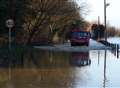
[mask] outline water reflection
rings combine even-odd
[[[10,68],[8,67],[15,68],[32,68],[30,67],[34,68],[32,67],[37,68],[58,68],[56,67],[60,68],[62,67],[66,68],[64,67],[77,66],[83,66],[90,65],[91,63],[91,61],[89,55],[89,51],[87,52],[75,52],[69,53],[65,52],[67,53],[63,52],[53,52],[36,50],[29,50],[29,52],[24,52],[24,54],[17,56],[12,55],[8,57],[0,58],[0,68]]]
[[[103,84],[103,88],[107,87],[106,86],[107,77],[106,74],[106,70],[107,58],[107,50],[105,50],[104,59],[104,75]]]
[[[64,59],[69,57],[69,56],[66,52],[65,54],[63,53],[58,53],[46,51],[42,51],[36,50],[34,51],[24,52],[24,56],[18,56],[20,57],[16,56],[18,57],[12,55],[12,56],[2,58],[1,56],[0,59],[0,68],[10,68],[8,67],[15,68],[34,68],[32,67],[37,68],[51,68],[54,67],[52,68],[62,67],[60,66],[64,67],[69,65],[70,64],[66,62],[69,62],[69,59]]]
[[[98,50],[98,66],[100,63],[100,50]]]
[[[22,67],[23,65],[23,58],[17,58],[12,56],[8,57],[5,56],[4,58],[0,57],[0,68],[6,68],[13,67],[11,68],[16,67]]]
[[[119,59],[117,59],[117,64],[116,66],[116,62],[113,56],[110,52],[107,51],[105,57],[105,51],[103,50],[96,50],[85,52],[55,52],[40,50],[28,50],[26,53],[25,51],[23,56],[20,55],[12,56],[12,58],[6,58],[8,57],[1,58],[0,56],[0,67],[1,65],[0,74],[0,88],[9,88],[10,85],[13,88],[80,88],[82,87],[87,88],[91,87],[92,88],[99,88],[108,86],[109,81],[108,83],[107,79],[110,79],[109,77],[111,76],[110,74],[114,74],[113,78],[112,77],[112,82],[116,82],[114,78],[115,76],[116,78],[116,74],[119,75],[120,73],[118,69],[114,69],[117,67],[119,67],[120,63]],[[118,83],[115,84],[119,85],[120,84],[118,79]],[[10,65],[10,72],[8,69]],[[112,72],[116,70],[115,74]]]
[[[16,88],[22,88],[26,86],[26,88],[37,88],[39,87],[48,88],[49,85],[49,88],[67,88],[71,87],[75,88],[72,86],[75,85],[74,80],[80,78],[76,78],[76,73],[75,75],[76,69],[75,71],[76,66],[86,66],[91,64],[91,61],[89,57],[89,52],[78,52],[80,53],[75,52],[71,53],[65,52],[53,52],[41,50],[28,50],[28,51],[21,55],[12,55],[9,57],[4,58],[0,58],[0,72],[1,70],[0,77],[0,83],[1,81],[5,83],[5,85],[0,86],[2,88],[9,88],[8,85]],[[5,70],[2,70],[3,69]]]
[[[89,55],[89,51],[87,52],[75,52],[71,53],[70,64],[73,66],[78,66],[78,67],[82,66],[86,66],[91,64],[91,61]]]
[[[117,45],[116,47],[111,49],[111,53],[115,54],[113,55],[116,56],[118,59],[119,57],[119,46]]]

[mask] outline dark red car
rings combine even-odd
[[[84,45],[89,46],[90,32],[78,30],[72,30],[70,34],[70,38],[71,46],[73,46]]]

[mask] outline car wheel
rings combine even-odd
[[[86,43],[86,46],[89,46],[89,43]]]
[[[72,42],[71,45],[72,46],[76,46],[76,44]]]

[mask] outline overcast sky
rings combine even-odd
[[[104,0],[87,0],[90,8],[89,7],[90,11],[86,17],[85,16],[86,20],[90,21],[94,21],[98,19],[98,16],[100,16],[100,20],[102,24],[104,21]],[[107,23],[109,23],[111,25],[116,27],[120,27],[120,0],[106,0],[107,3],[111,3],[110,4],[107,8]]]

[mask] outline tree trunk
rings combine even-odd
[[[31,45],[31,41],[33,37],[35,32],[31,32],[29,35],[26,45],[30,46]]]

